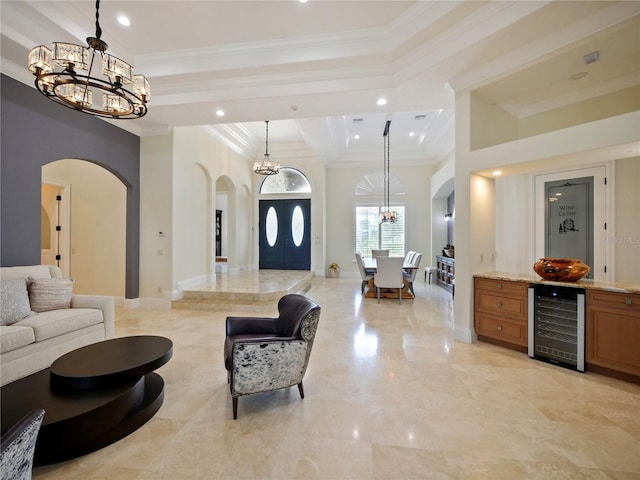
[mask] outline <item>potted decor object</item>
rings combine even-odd
[[[589,273],[590,267],[578,259],[568,258],[542,258],[534,264],[533,268],[536,273],[545,280],[570,282],[574,282],[579,280]]]
[[[328,272],[328,276],[331,278],[337,278],[339,277],[340,269],[339,265],[334,262],[329,265]]]

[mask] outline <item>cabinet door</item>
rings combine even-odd
[[[597,306],[587,306],[587,330],[586,334],[587,352],[587,363],[634,375],[640,376],[640,315],[631,309],[627,310]]]

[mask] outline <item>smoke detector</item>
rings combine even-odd
[[[590,64],[597,62],[599,58],[599,53],[600,52],[596,51],[588,54],[583,57],[585,64],[589,65]]]

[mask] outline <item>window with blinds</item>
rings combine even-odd
[[[356,206],[356,250],[366,257],[371,256],[371,249],[389,249],[390,256],[405,256],[405,210],[404,206],[395,206],[391,205],[390,209],[397,212],[399,220],[395,223],[389,223],[379,224],[380,220],[381,206]]]

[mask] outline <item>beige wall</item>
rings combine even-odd
[[[172,291],[171,274],[171,266],[173,245],[172,224],[173,214],[172,210],[173,192],[172,165],[173,139],[171,135],[146,137],[141,138],[140,187],[140,287],[139,293],[141,298],[162,297],[163,293]]]
[[[214,222],[217,196],[215,186],[218,178],[224,177],[227,184],[226,194],[228,251],[230,266],[245,269],[252,261],[252,242],[249,238],[252,215],[251,203],[247,200],[252,196],[250,169],[247,160],[221,144],[202,128],[196,127],[176,128],[167,136],[145,137],[141,138],[141,249],[140,296],[149,299],[150,305],[160,305],[152,299],[170,300],[179,297],[180,288],[203,283],[211,279],[214,273],[215,241]]]
[[[615,245],[615,272],[617,281],[624,282],[640,283],[640,162],[640,157],[626,159],[615,161],[615,234],[609,237],[609,242]]]
[[[640,110],[640,84],[610,93],[560,107],[540,113],[518,118],[496,105],[486,103],[477,93],[471,93],[470,104],[470,120],[471,124],[470,139],[471,150],[476,150],[558,130],[575,126]]]
[[[327,173],[328,194],[327,199],[327,253],[325,269],[330,262],[337,262],[341,267],[341,273],[359,276],[355,260],[355,227],[354,223],[356,202],[381,202],[382,196],[358,197],[354,195],[355,187],[365,175],[372,173],[371,168],[358,168],[328,168]],[[418,166],[397,166],[392,163],[390,169],[392,174],[399,178],[405,188],[406,195],[397,196],[391,195],[390,202],[398,201],[406,204],[406,228],[405,241],[407,250],[413,250],[423,254],[421,268],[430,263],[431,241],[431,177],[435,172],[435,167],[422,165]]]

